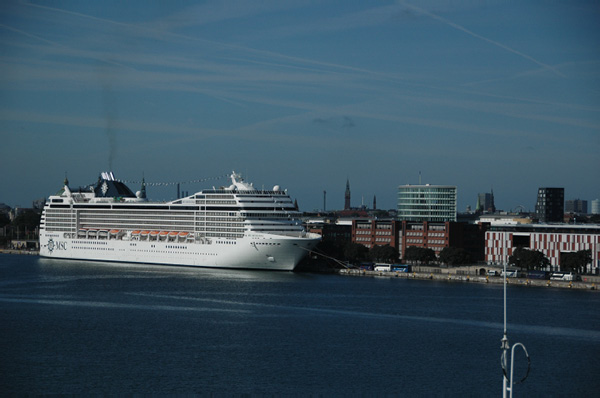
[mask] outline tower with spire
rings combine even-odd
[[[350,190],[349,179],[347,179],[346,189],[345,194],[345,199],[344,210],[349,210],[351,207],[351,195]]]
[[[140,198],[146,199],[146,187],[145,178],[143,175],[141,186],[141,193]]]

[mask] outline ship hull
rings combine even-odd
[[[321,239],[318,235],[309,234],[305,237],[296,237],[265,235],[260,235],[235,239],[216,239],[208,243],[199,243],[148,241],[69,239],[53,233],[42,233],[40,237],[40,256],[46,258],[87,260],[98,261],[203,267],[292,271],[298,264]]]

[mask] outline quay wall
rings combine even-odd
[[[503,284],[504,277],[494,276],[487,276],[451,273],[415,272],[371,271],[360,269],[340,269],[339,275],[352,276],[379,277],[396,278],[440,281],[451,282],[474,283],[480,283]],[[578,289],[598,291],[600,287],[600,283],[591,280],[573,281],[566,281],[546,280],[522,278],[507,278],[507,284],[531,287]]]
[[[39,255],[39,251],[35,250],[28,250],[10,249],[0,249],[0,254],[7,254],[26,255]]]

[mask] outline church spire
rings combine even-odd
[[[140,197],[144,199],[146,198],[146,187],[145,178],[143,175],[141,186],[141,193]]]
[[[348,178],[347,181],[345,195],[345,201],[344,210],[349,210],[351,207],[350,203],[351,197],[349,180]]]

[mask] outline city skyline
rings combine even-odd
[[[0,202],[28,207],[32,201],[59,191],[66,174],[74,187],[93,183],[102,171],[113,171],[119,180],[164,183],[207,180],[180,188],[191,193],[213,185],[228,185],[225,175],[235,169],[258,187],[283,186],[306,212],[322,208],[325,190],[329,209],[343,209],[345,182],[350,181],[354,206],[371,203],[374,195],[380,209],[396,209],[398,186],[410,184],[457,185],[457,210],[475,209],[478,193],[493,190],[496,208],[508,211],[519,206],[533,212],[539,187],[565,187],[565,199],[580,198],[591,201],[600,196],[598,189],[600,110],[600,7],[593,1],[554,2],[462,1],[389,1],[361,4],[338,1],[249,2],[231,0],[168,4],[141,2],[4,2],[0,9],[0,90],[0,161],[4,172],[0,174]],[[148,187],[149,199],[168,200],[176,198],[174,185]]]

